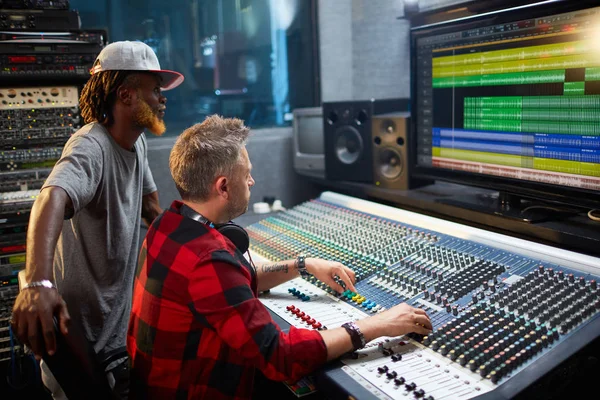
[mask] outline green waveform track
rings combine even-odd
[[[600,127],[598,124],[590,123],[532,121],[497,119],[464,119],[464,129],[485,130],[493,131],[514,132],[546,133],[553,134],[582,135],[589,136],[600,136]]]
[[[570,96],[482,97],[468,97],[464,99],[464,129],[515,132],[522,132],[600,136],[600,95],[586,96],[575,95]]]
[[[434,88],[463,87],[494,86],[511,85],[539,84],[548,83],[561,83],[565,81],[565,70],[555,70],[549,71],[525,72],[485,75],[433,78],[432,84]]]
[[[497,108],[521,108],[525,109],[532,108],[570,109],[579,108],[591,108],[600,109],[600,95],[588,95],[586,96],[509,96],[487,97],[465,97],[464,102],[465,108],[472,107]]]
[[[565,82],[564,85],[564,94],[567,95],[584,95],[585,93],[585,82]]]
[[[489,108],[465,107],[464,115],[465,119],[484,119],[488,120],[499,119],[515,119],[529,121],[579,122],[587,122],[600,123],[600,109],[561,109],[527,108]]]
[[[587,68],[585,71],[585,80],[588,81],[596,81],[600,80],[600,68]]]

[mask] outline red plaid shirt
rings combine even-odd
[[[127,339],[127,346],[132,364],[130,398],[159,399],[246,399],[251,398],[255,368],[259,368],[269,379],[280,381],[294,381],[309,373],[326,361],[326,348],[319,332],[291,327],[288,334],[283,333],[273,320],[265,307],[257,298],[257,284],[255,271],[231,242],[214,229],[179,214],[182,202],[175,201],[170,208],[155,220],[149,229],[141,251],[135,280],[132,310]]]

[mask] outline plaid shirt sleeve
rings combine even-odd
[[[189,291],[197,317],[213,328],[224,342],[261,371],[270,379],[280,381],[285,380],[296,381],[326,362],[327,353],[325,345],[320,334],[316,331],[291,327],[288,334],[283,333],[271,317],[267,309],[254,294],[251,288],[251,277],[249,271],[245,268],[228,252],[224,250],[213,252],[210,258],[196,268],[197,273],[189,278]]]

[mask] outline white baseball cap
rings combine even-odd
[[[156,55],[150,46],[142,42],[136,41],[118,41],[107,45],[99,54],[91,70],[91,75],[104,71],[117,70],[140,71],[148,71],[156,73],[161,77],[161,88],[164,90],[170,90],[180,85],[184,80],[184,76],[180,73],[168,70],[162,70]]]

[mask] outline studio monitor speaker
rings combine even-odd
[[[325,144],[325,175],[328,180],[338,180],[371,183],[374,181],[374,158],[372,128],[372,119],[378,115],[408,110],[408,99],[387,99],[383,100],[349,101],[345,102],[323,102],[323,117]]]
[[[374,116],[371,122],[371,126],[373,149],[373,166],[374,182],[376,186],[388,189],[407,190],[430,183],[432,182],[426,181],[411,179],[410,173],[409,150],[409,141],[410,113],[395,113],[383,115]]]
[[[372,124],[373,160],[374,183],[379,186],[384,188],[408,190],[408,183],[407,135],[408,127],[409,113],[398,113],[372,117]]]

